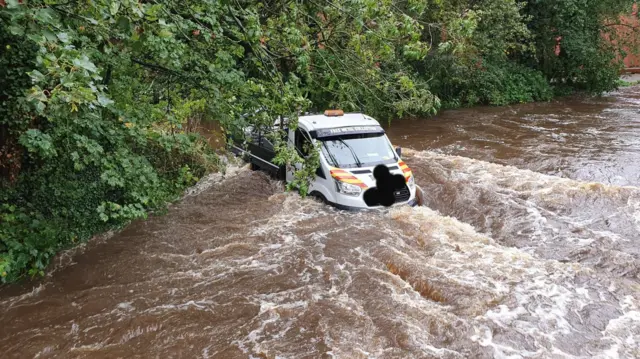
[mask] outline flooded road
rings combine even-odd
[[[95,241],[60,258],[57,269],[41,283],[0,288],[0,351],[8,358],[520,358],[640,358],[640,88],[636,86],[600,99],[570,100],[555,103],[449,111],[432,120],[394,122],[388,131],[392,141],[405,149],[404,157],[426,194],[428,207],[391,209],[368,213],[345,213],[283,191],[282,184],[243,167],[231,166],[226,176],[215,174],[205,179],[164,216],[138,222],[110,238]]]

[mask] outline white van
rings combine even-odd
[[[340,110],[327,110],[324,114],[299,116],[296,130],[286,129],[288,145],[295,148],[302,157],[307,157],[308,143],[320,145],[320,165],[316,171],[316,177],[310,184],[308,193],[335,207],[343,209],[367,209],[381,206],[368,206],[365,202],[363,196],[366,191],[377,186],[373,173],[376,166],[383,165],[388,167],[390,174],[399,174],[405,178],[405,186],[394,191],[395,205],[417,205],[415,179],[411,170],[402,160],[400,148],[394,149],[380,124],[375,119],[360,113],[345,114]],[[294,168],[286,169],[271,162],[275,155],[275,150],[269,139],[265,137],[265,132],[281,126],[277,120],[272,129],[247,128],[244,135],[250,139],[245,143],[246,150],[232,144],[232,151],[238,154],[245,154],[254,169],[263,169],[290,183],[293,179],[294,171],[301,168],[302,164],[296,164]]]

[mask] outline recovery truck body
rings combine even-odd
[[[339,110],[327,110],[324,114],[299,116],[296,130],[290,129],[286,126],[286,118],[281,125],[279,120],[275,121],[272,128],[246,128],[244,132],[245,140],[242,144],[231,144],[231,150],[238,155],[245,155],[253,169],[260,169],[269,172],[277,178],[289,182],[293,180],[294,171],[301,168],[303,164],[297,163],[291,168],[276,165],[272,162],[277,153],[267,133],[281,128],[285,130],[287,145],[295,148],[304,159],[308,154],[309,143],[315,144],[319,142],[321,149],[319,155],[320,164],[316,171],[316,177],[310,184],[308,193],[337,208],[350,210],[375,208],[380,206],[369,207],[362,197],[366,190],[376,187],[376,180],[373,174],[375,166],[382,165],[387,166],[391,175],[400,174],[405,178],[405,187],[394,191],[395,205],[417,205],[415,180],[411,170],[401,158],[401,148],[394,149],[384,130],[376,120],[364,114],[358,113],[350,113],[346,114]]]

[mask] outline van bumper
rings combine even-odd
[[[401,206],[407,206],[413,207],[417,205],[418,201],[415,196],[408,201],[394,204],[390,207],[379,206],[371,207],[366,206],[361,207],[345,205],[328,201],[326,203],[336,208],[341,210],[352,211],[375,210],[379,209],[396,207]]]

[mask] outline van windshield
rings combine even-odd
[[[393,163],[397,162],[397,156],[384,134],[378,133],[364,134],[338,136],[319,139],[322,143],[322,151],[325,157],[330,164],[335,167],[342,168],[371,166],[384,163]]]

